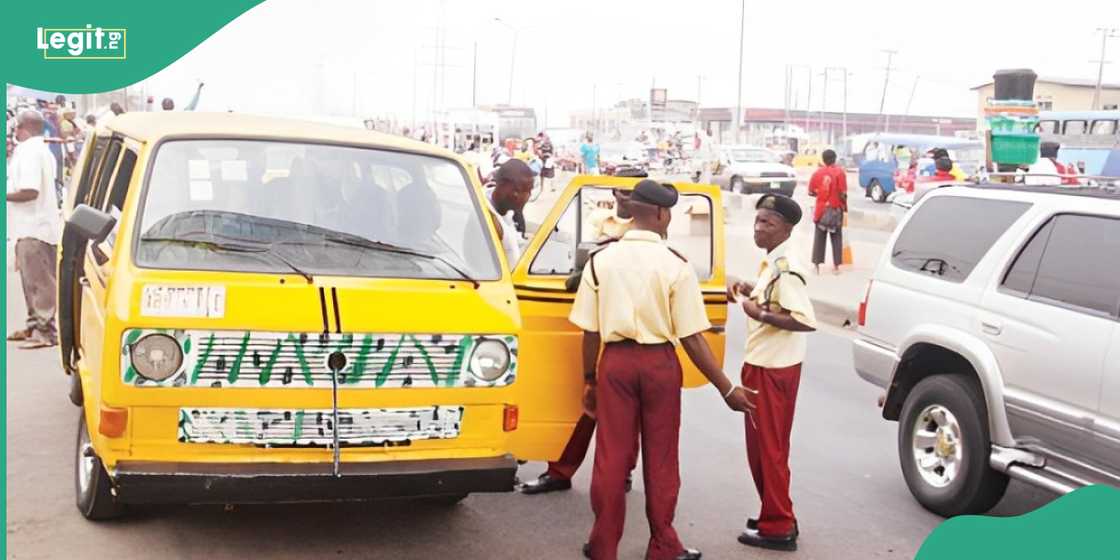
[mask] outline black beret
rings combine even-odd
[[[649,204],[660,207],[667,208],[671,208],[677,203],[679,196],[678,192],[671,184],[663,184],[653,180],[647,179],[639,182],[634,189],[630,199],[631,201]]]
[[[756,209],[767,209],[779,213],[789,223],[795,225],[802,219],[802,211],[798,203],[791,198],[787,196],[779,194],[766,194],[761,197],[756,205]]]

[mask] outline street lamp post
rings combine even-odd
[[[742,126],[742,103],[741,99],[742,89],[743,53],[745,25],[745,0],[741,0],[741,7],[740,34],[739,51],[738,86],[735,129],[735,140],[737,144],[741,143],[740,134]]]
[[[518,28],[504,21],[500,18],[494,18],[494,21],[508,28],[513,34],[513,38],[511,52],[510,72],[507,99],[507,105],[512,107],[512,96],[515,68],[515,58],[517,49],[518,33]]]

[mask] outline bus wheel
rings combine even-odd
[[[125,513],[123,505],[117,502],[112,492],[112,482],[92,445],[85,417],[84,409],[81,409],[76,443],[75,464],[76,505],[85,518],[96,521],[112,519]]]

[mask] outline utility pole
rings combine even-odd
[[[1092,106],[1093,110],[1099,110],[1101,105],[1102,82],[1104,65],[1107,63],[1105,59],[1108,38],[1120,38],[1117,34],[1118,28],[1097,28],[1097,32],[1101,33],[1102,37],[1101,52],[1100,58],[1098,61],[1098,76]]]
[[[785,79],[784,102],[784,114],[783,127],[787,134],[789,130],[790,110],[791,99],[790,98],[791,92],[792,70],[791,66],[788,63],[785,68]]]
[[[843,105],[842,134],[845,139],[848,137],[847,121],[848,113],[848,79],[849,73],[845,67],[843,70],[843,88],[844,86]]]
[[[891,72],[892,68],[893,56],[897,54],[897,50],[881,50],[888,55],[887,63],[885,71],[885,76],[879,113],[884,133],[886,132],[888,126],[884,111],[885,107],[885,100]]]
[[[736,143],[741,143],[740,137],[740,133],[742,126],[742,84],[743,62],[744,35],[745,29],[745,0],[741,0],[740,42],[739,43],[739,57],[738,80],[737,84],[738,88],[736,111],[735,134],[735,139]]]
[[[820,75],[823,81],[822,102],[820,117],[820,130],[822,143],[828,143],[827,135],[825,131],[825,116],[827,101],[827,91],[829,74],[827,66]]]
[[[914,98],[920,77],[920,75],[916,75],[912,89],[906,108],[906,117],[910,117],[911,105]]]
[[[810,117],[812,109],[811,107],[812,101],[812,89],[813,75],[811,65],[808,68],[808,87],[807,100],[805,110],[805,134],[808,135],[810,127]]]
[[[511,54],[509,85],[507,97],[507,106],[512,106],[512,97],[515,68],[515,58],[517,49],[518,35],[518,28],[504,21],[500,18],[494,18],[494,21],[504,26],[512,32],[513,36]]]

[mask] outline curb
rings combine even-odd
[[[896,217],[889,213],[873,213],[860,210],[850,210],[848,213],[848,226],[863,229],[868,229],[891,232],[897,227],[898,221]]]
[[[845,328],[855,325],[859,311],[855,307],[850,307],[822,299],[816,298],[810,298],[813,305],[814,312],[819,322],[838,327]]]

